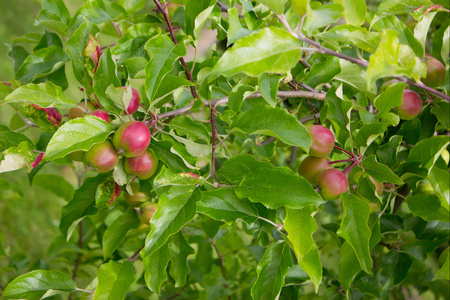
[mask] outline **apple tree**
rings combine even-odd
[[[35,22],[46,30],[39,34],[28,34],[14,41],[9,54],[15,68],[15,78],[0,84],[0,109],[9,106],[15,112],[0,127],[0,173],[26,169],[30,184],[51,165],[69,165],[79,180],[76,188],[62,178],[45,181],[50,193],[68,196],[59,221],[60,236],[51,242],[48,255],[16,276],[3,276],[0,288],[3,299],[264,299],[408,299],[417,294],[429,299],[449,299],[449,244],[450,222],[449,131],[450,127],[449,64],[450,23],[448,2],[440,0],[349,0],[321,1],[299,0],[117,0],[90,0],[71,13],[63,0],[44,0]],[[8,240],[0,239],[0,259],[8,259]]]

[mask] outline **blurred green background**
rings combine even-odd
[[[45,181],[57,180],[57,176],[52,178],[49,174],[61,175],[70,183],[69,190],[76,187],[77,181],[76,172],[83,172],[79,165],[76,171],[70,166],[49,164],[44,166],[37,178],[36,184],[30,187],[26,170],[21,170],[0,174],[0,234],[3,233],[3,245],[7,253],[6,257],[0,257],[0,287],[5,285],[13,278],[26,272],[30,264],[34,264],[36,268],[43,267],[43,261],[38,259],[45,259],[50,245],[60,235],[58,227],[61,211],[67,200],[50,193],[46,185]],[[7,56],[15,38],[31,32],[42,33],[44,28],[34,26],[34,21],[41,7],[41,1],[27,0],[18,0],[12,1],[0,0],[0,81],[9,81],[14,79],[12,60]],[[12,119],[17,118],[13,109],[9,106],[0,106],[0,124],[10,125]],[[72,15],[84,2],[80,0],[66,0],[65,2]],[[39,132],[31,127],[26,133],[36,141],[39,137]],[[31,49],[34,45],[23,43],[24,46]],[[43,182],[38,178],[42,175]],[[52,184],[59,184],[53,181]]]

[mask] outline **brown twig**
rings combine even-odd
[[[215,164],[215,158],[216,142],[217,132],[215,119],[215,115],[216,107],[212,104],[210,111],[210,115],[211,115],[210,119],[212,130],[212,149],[211,168],[211,175],[213,178],[214,186],[217,188],[218,184],[215,171],[216,171]]]
[[[175,36],[174,29],[170,20],[167,8],[167,4],[164,8],[158,0],[153,0],[163,15],[165,19],[168,26],[171,37],[176,46],[177,44],[178,46],[178,42]],[[185,61],[183,57],[180,57],[180,62],[184,68],[186,76],[189,81],[193,82],[193,78],[191,73],[187,66]],[[190,86],[190,90],[193,97],[197,99],[199,99],[199,98],[194,86]]]
[[[145,244],[134,254],[128,259],[127,260],[127,261],[131,261],[132,262],[136,260],[139,256],[141,251],[144,249],[145,245]]]
[[[224,266],[223,257],[220,253],[217,247],[214,239],[211,239],[211,242],[215,251],[218,256],[221,270],[222,276],[225,281],[227,281],[227,277]],[[227,283],[225,282],[224,281],[223,285],[227,290],[229,287]],[[228,296],[228,299],[231,299],[231,296]]]
[[[277,93],[277,97],[282,98],[310,98],[323,101],[325,100],[326,94],[321,92],[299,91],[280,91]],[[160,120],[166,118],[180,115],[189,112],[192,108],[194,104],[190,104],[185,107],[179,109],[157,115],[157,119]],[[204,101],[204,106],[210,107],[213,106],[217,106],[224,105],[228,103],[228,97],[224,97],[219,99],[210,101]],[[258,98],[262,97],[260,92],[255,92],[247,97],[246,99]]]
[[[120,39],[121,37],[122,39],[123,35],[121,31],[117,25],[113,20],[109,21],[111,22],[113,26],[119,37]]]

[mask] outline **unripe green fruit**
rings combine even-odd
[[[370,202],[369,203],[370,209],[370,213],[373,213],[377,210],[378,206],[376,203]]]
[[[99,109],[90,112],[89,115],[92,115],[105,121],[108,123],[110,123],[110,117],[106,111],[104,110]]]
[[[126,157],[134,157],[139,155],[145,152],[148,147],[150,143],[151,138],[151,134],[149,129],[144,123],[137,121],[130,121],[120,126],[116,132],[113,137],[113,143],[115,148]]]
[[[446,74],[445,68],[443,64],[437,59],[433,57],[428,54],[426,54],[424,58],[424,62],[426,63],[427,70],[427,74],[426,78],[422,78],[421,81],[426,85],[430,87],[438,87],[444,82]]]
[[[147,179],[154,175],[157,169],[158,165],[158,160],[152,150],[150,148],[142,154],[135,157],[130,158],[126,158],[124,162],[124,170],[128,173],[134,175],[140,179],[143,180]]]
[[[69,120],[81,117],[83,117],[89,112],[95,110],[95,106],[92,103],[83,101],[77,104],[80,107],[74,107],[69,110]]]
[[[94,168],[97,172],[101,173],[105,173],[114,169],[119,160],[117,153],[113,145],[110,140],[107,140],[102,143],[96,144],[91,147],[86,153],[84,157],[84,160],[86,164]]]
[[[435,194],[435,192],[433,187],[431,184],[429,179],[426,179],[418,183],[418,185],[416,191],[419,194],[424,194],[431,195]]]
[[[398,107],[397,108],[397,112],[400,118],[404,120],[409,120],[413,119],[418,115],[419,115],[422,109],[422,101],[419,95],[413,91],[409,90],[404,90],[403,95],[403,99],[402,104]]]
[[[390,80],[389,80],[383,83],[380,87],[380,93],[385,91],[388,87],[390,87],[396,84],[402,82],[397,79],[392,79]]]
[[[332,132],[327,128],[321,125],[314,125],[308,128],[312,138],[312,145],[309,151],[309,155],[316,157],[324,157],[331,153],[333,149],[335,142],[335,138]]]
[[[375,191],[379,197],[380,196],[383,194],[384,190],[384,184],[376,181],[370,176],[369,175],[369,179],[375,186]]]
[[[322,157],[318,158],[318,157],[309,156],[304,159],[300,165],[298,170],[300,175],[306,179],[311,183],[315,183],[318,175],[323,171],[332,167],[329,163],[329,158],[327,157]]]
[[[154,203],[145,203],[140,207],[141,213],[139,217],[142,223],[146,224],[148,225],[152,217],[156,211],[158,207],[158,205]]]
[[[140,103],[140,97],[139,93],[136,89],[132,88],[131,87],[132,95],[132,96],[127,108],[125,110],[123,113],[124,114],[133,114],[138,110]],[[121,88],[125,90],[128,88],[125,86],[124,86]]]
[[[338,198],[340,194],[344,193],[348,190],[349,184],[348,180],[345,174],[339,170],[335,169],[327,169],[319,174],[317,178],[317,182],[321,190],[321,194],[324,199],[329,200],[333,200]]]
[[[130,206],[138,206],[144,202],[150,201],[150,197],[146,194],[142,192],[140,192],[140,187],[139,183],[132,183],[131,186],[132,192],[133,190],[133,195],[131,195],[127,192],[125,190],[124,197],[125,199]]]
[[[81,150],[77,151],[76,151],[69,154],[69,156],[73,161],[84,162],[84,158],[85,152]]]

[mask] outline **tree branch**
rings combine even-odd
[[[310,98],[323,101],[325,100],[326,94],[321,92],[299,91],[280,91],[277,93],[277,97],[282,99],[287,98]],[[160,120],[165,118],[177,116],[186,113],[192,109],[193,105],[194,104],[190,104],[185,107],[172,111],[164,113],[157,115],[157,119]],[[204,106],[208,107],[224,105],[228,103],[228,97],[224,97],[219,99],[210,101],[204,101]],[[262,97],[260,92],[256,92],[245,98],[248,99],[258,98]]]
[[[136,260],[139,256],[141,251],[144,249],[145,245],[145,244],[134,254],[128,259],[127,260],[132,262]]]
[[[178,46],[178,42],[175,36],[174,29],[171,22],[169,18],[169,15],[167,10],[167,6],[163,7],[159,1],[160,0],[154,0],[155,3],[163,15],[169,28],[169,30],[172,39],[176,46],[177,44]],[[184,68],[185,69],[185,73],[189,81],[193,82],[193,78],[191,73],[187,66],[185,61],[183,57],[180,57],[180,62]],[[194,86],[190,86],[190,90],[193,97],[197,99],[199,99],[199,98]]]
[[[213,178],[213,182],[215,187],[219,186],[216,178],[215,159],[216,142],[217,132],[215,118],[215,113],[216,109],[215,105],[212,105],[210,111],[210,119],[212,130],[212,150],[211,169],[211,175]]]

